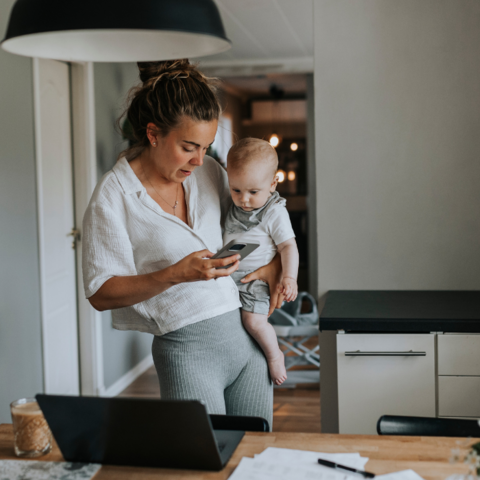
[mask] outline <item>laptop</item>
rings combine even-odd
[[[242,439],[245,431],[213,430],[209,416],[203,403],[194,400],[174,401],[129,398],[106,398],[50,395],[38,394],[36,398],[57,443],[66,461],[115,465],[206,470],[221,470],[226,464]]]

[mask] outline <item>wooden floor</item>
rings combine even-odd
[[[303,388],[289,389],[274,389],[274,412],[273,431],[280,432],[299,432],[320,433],[320,393],[318,384],[309,386],[305,385]],[[160,398],[160,392],[157,375],[154,367],[151,367],[120,394],[119,396],[150,398]]]

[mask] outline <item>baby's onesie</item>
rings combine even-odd
[[[267,283],[259,280],[244,284],[239,281],[249,273],[269,263],[277,253],[277,245],[295,237],[286,207],[286,200],[280,197],[275,190],[264,206],[250,212],[246,212],[232,203],[226,218],[223,240],[225,245],[233,240],[246,243],[256,243],[261,245],[246,258],[240,262],[239,269],[231,275],[239,290],[243,310],[264,315],[268,315],[270,304],[269,288]]]

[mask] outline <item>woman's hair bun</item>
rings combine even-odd
[[[206,77],[197,67],[186,59],[150,62],[138,62],[139,76],[142,83],[134,86],[130,91],[128,97],[128,106],[118,122],[125,116],[128,121],[128,128],[119,127],[123,132],[124,136],[130,140],[131,146],[121,154],[130,160],[137,156],[150,145],[147,133],[148,124],[153,123],[163,137],[179,125],[185,116],[189,117],[195,121],[208,122],[218,119],[221,113],[221,107],[217,94],[217,79]]]
[[[164,79],[172,80],[178,78],[187,78],[191,75],[194,75],[199,73],[195,65],[190,64],[189,59],[181,59],[175,60],[149,62],[138,62],[139,74],[140,79],[146,87],[149,84],[156,84],[159,80]]]

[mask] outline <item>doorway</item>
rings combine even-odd
[[[225,76],[221,78],[221,91],[224,110],[220,121],[216,139],[209,154],[225,166],[229,147],[238,140],[247,137],[260,138],[269,141],[276,150],[279,158],[278,183],[277,190],[287,201],[287,208],[295,234],[300,258],[298,281],[299,291],[307,291],[317,298],[316,269],[316,237],[312,234],[316,230],[315,213],[315,202],[311,201],[314,194],[314,184],[308,180],[314,178],[313,145],[309,137],[313,123],[313,109],[309,108],[313,91],[310,87],[312,80],[312,74],[264,74],[252,76]]]

